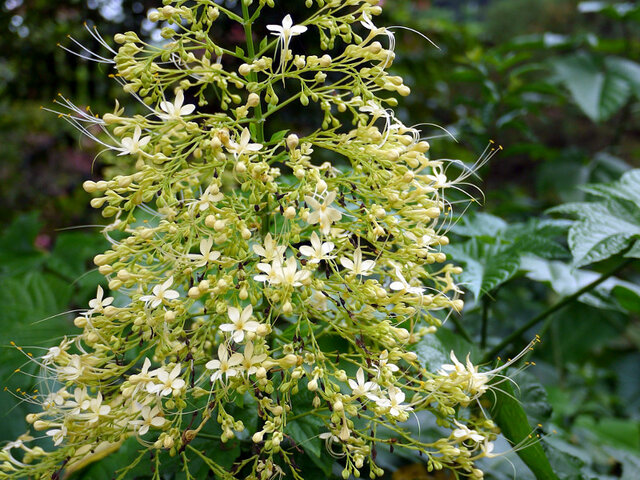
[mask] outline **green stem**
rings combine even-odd
[[[242,0],[243,24],[246,39],[248,58],[252,63],[255,59],[255,48],[253,40],[252,27],[252,23],[251,18],[246,0]],[[258,143],[264,143],[264,137],[263,112],[261,101],[255,108],[256,130],[256,139]],[[256,72],[251,72],[248,77],[251,83],[257,83],[258,78]]]
[[[509,335],[501,342],[484,356],[483,362],[491,361],[496,356],[506,347],[519,338],[528,330],[551,315],[574,301],[584,294],[592,290],[596,287],[628,266],[634,259],[628,258],[617,266],[604,273],[597,279],[577,291],[571,295],[562,299],[532,319]]]
[[[252,30],[252,16],[250,15],[247,0],[241,0],[243,19],[243,25],[246,39],[247,51],[250,62],[254,61],[256,57],[255,46],[254,46]],[[264,131],[264,120],[261,100],[254,109],[255,115],[255,133],[257,142],[263,144],[265,140]],[[264,237],[270,230],[270,196],[267,196],[267,205],[263,210],[261,216],[261,232]],[[256,72],[251,72],[248,77],[249,81],[253,84],[257,84],[258,78]]]

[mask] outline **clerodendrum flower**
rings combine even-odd
[[[287,6],[285,0],[243,1],[236,10],[217,2],[165,1],[148,19],[178,27],[162,29],[167,43],[148,45],[131,32],[113,37],[120,47],[113,49],[92,27],[88,32],[116,58],[96,57],[116,68],[114,77],[146,110],[147,115],[128,115],[120,105],[101,117],[62,98],[63,118],[104,147],[114,161],[103,180],[83,184],[110,223],[103,229],[111,247],[93,260],[112,291],[120,291],[117,309],[102,287],[74,322],[81,332],[49,349],[37,361],[51,379],[52,391],[28,396],[43,408],[27,417],[34,430],[45,431],[55,445],[49,451],[27,450],[28,437],[17,447],[26,451],[17,459],[1,449],[0,479],[51,478],[64,464],[66,476],[105,449],[114,449],[128,436],[135,436],[148,451],[166,450],[188,470],[191,453],[212,451],[211,436],[226,443],[238,433],[255,444],[223,465],[206,456],[212,476],[269,480],[281,475],[301,478],[299,455],[309,445],[305,439],[288,440],[308,417],[324,424],[329,456],[344,457],[344,476],[385,475],[372,453],[385,424],[393,428],[397,445],[419,452],[431,467],[451,468],[460,476],[482,478],[472,462],[490,453],[496,429],[480,408],[467,408],[491,387],[491,380],[505,365],[484,373],[468,359],[464,364],[454,356],[436,372],[428,369],[410,345],[435,332],[439,324],[431,311],[463,308],[453,276],[461,270],[447,262],[441,247],[449,242],[441,213],[450,205],[443,194],[469,175],[450,180],[446,176],[448,161],[432,159],[418,129],[405,126],[393,113],[394,94],[409,95],[410,88],[386,70],[394,60],[392,28],[376,27],[372,19],[382,11],[376,0],[306,1],[308,12],[297,26],[286,12],[282,23],[258,29],[270,8]],[[434,415],[450,428],[439,439],[416,437],[403,423],[413,409]],[[296,54],[290,51],[291,39],[311,29],[322,44]],[[247,34],[243,42],[232,47],[216,38],[219,16],[227,27]],[[246,425],[237,417],[244,408],[260,418]],[[306,121],[286,123],[297,108]],[[386,50],[376,38],[382,35],[390,41]],[[201,112],[184,98],[196,98]]]
[[[151,136],[146,136],[140,139],[142,132],[140,126],[136,126],[132,137],[126,137],[121,140],[121,148],[116,149],[120,151],[119,155],[133,155],[142,152],[143,147],[145,147],[151,140]]]
[[[167,121],[180,119],[183,116],[189,115],[195,111],[195,105],[191,104],[184,105],[184,93],[182,89],[178,89],[176,92],[176,96],[174,102],[172,103],[165,100],[161,102],[159,106],[163,113],[157,113],[158,117]]]
[[[281,58],[280,65],[280,70],[284,70],[284,67],[289,49],[289,44],[292,37],[299,35],[307,31],[307,27],[302,25],[294,25],[291,15],[287,14],[284,18],[281,25],[267,25],[267,29],[274,35],[278,36],[281,50],[280,57]]]
[[[335,258],[334,256],[327,255],[335,248],[335,244],[332,242],[322,242],[316,232],[313,232],[310,238],[311,246],[305,245],[301,246],[299,250],[302,255],[310,258],[309,262],[313,264],[319,263],[320,261]]]
[[[148,304],[151,308],[155,308],[166,301],[179,298],[179,293],[175,290],[170,289],[174,282],[173,275],[166,280],[166,281],[159,285],[154,286],[151,295],[145,295],[140,297],[140,300]]]
[[[372,274],[376,263],[374,260],[363,260],[362,252],[359,246],[354,251],[353,256],[353,260],[346,257],[341,257],[340,260],[341,264],[353,275],[367,276]]]
[[[232,323],[224,324],[220,325],[220,330],[224,332],[232,332],[232,339],[237,343],[242,343],[245,337],[245,334],[249,332],[254,333],[260,325],[258,322],[251,320],[253,312],[253,305],[249,305],[242,310],[242,313],[237,307],[229,307],[227,312],[228,316]]]
[[[205,367],[210,370],[214,371],[210,378],[211,382],[215,382],[222,378],[223,374],[227,378],[235,376],[239,373],[239,369],[234,367],[240,366],[243,361],[243,355],[238,353],[234,353],[230,356],[227,348],[224,344],[220,344],[218,348],[218,359],[211,360],[206,363]]]
[[[310,225],[319,224],[322,232],[325,235],[329,234],[332,224],[338,221],[342,218],[342,213],[331,206],[337,196],[337,191],[331,191],[326,194],[321,203],[313,197],[307,195],[304,198],[307,203],[313,210],[309,215],[307,220]]]
[[[89,301],[90,312],[100,312],[107,306],[111,305],[114,299],[113,297],[108,297],[104,298],[104,292],[101,286],[99,284],[97,288],[96,298]]]
[[[251,136],[250,132],[248,128],[244,128],[240,136],[239,142],[237,144],[234,140],[229,140],[228,151],[234,154],[237,158],[245,154],[256,153],[262,150],[263,145],[259,143],[251,143]]]
[[[217,260],[220,256],[220,251],[212,251],[213,243],[213,239],[211,238],[201,239],[199,246],[200,250],[200,254],[188,254],[187,257],[196,262],[194,265],[196,267],[202,267],[208,264]]]
[[[163,426],[167,420],[161,416],[161,410],[157,405],[152,407],[148,406],[143,406],[140,412],[142,419],[139,419],[130,421],[130,425],[132,425],[139,435],[144,435],[149,431],[150,427],[154,427],[158,428]]]

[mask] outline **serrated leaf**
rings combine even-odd
[[[453,226],[451,230],[458,235],[469,237],[494,237],[500,232],[506,229],[508,225],[507,222],[500,218],[486,213],[481,212],[474,215],[464,216],[462,222]]]
[[[634,238],[640,235],[640,224],[636,223],[637,208],[633,210],[628,204],[614,199],[610,199],[604,202],[596,203],[577,203],[560,206],[550,210],[552,212],[575,214],[579,218],[569,230],[568,241],[570,249],[574,258],[574,266],[580,267],[606,259],[621,252],[630,245]]]
[[[600,274],[596,272],[574,268],[570,265],[560,261],[551,261],[530,255],[522,257],[521,269],[526,272],[527,277],[535,281],[548,284],[559,295],[563,297],[569,296],[587,285],[600,278]],[[613,277],[606,280],[593,291],[580,296],[578,301],[594,307],[617,310],[624,310],[624,306],[616,301],[617,297],[614,292],[619,289],[630,302],[631,295],[640,296],[640,286]]]
[[[510,382],[505,381],[492,391],[493,395],[486,395],[492,400],[491,415],[495,422],[501,429],[503,434],[512,444],[516,445],[528,439],[532,430],[525,412],[520,402],[516,399],[515,392]],[[537,480],[557,480],[558,478],[554,472],[542,446],[537,441],[525,448],[519,447],[518,455],[535,475]]]
[[[570,92],[573,100],[586,116],[595,122],[606,121],[620,109],[628,100],[631,94],[631,86],[626,77],[621,75],[618,69],[607,69],[606,64],[594,56],[586,53],[579,53],[553,60],[551,64],[557,76]]]

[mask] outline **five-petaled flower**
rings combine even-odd
[[[115,298],[111,297],[103,298],[104,292],[101,286],[99,284],[97,288],[96,298],[89,301],[89,306],[91,310],[87,313],[102,312],[105,306],[110,306],[114,299]]]
[[[250,320],[253,312],[253,307],[250,305],[246,306],[241,313],[237,307],[228,307],[228,316],[232,323],[223,324],[219,327],[222,332],[232,332],[232,338],[236,343],[240,343],[244,340],[246,332],[255,332],[260,324],[256,321]]]
[[[311,196],[304,196],[305,200],[307,203],[313,210],[308,216],[307,222],[311,225],[318,223],[320,226],[321,232],[325,235],[329,234],[332,223],[339,221],[342,217],[342,213],[330,206],[337,197],[337,191],[331,191],[323,198],[321,204],[318,200]]]
[[[177,89],[175,100],[173,103],[166,101],[160,102],[160,109],[165,113],[157,113],[158,117],[166,121],[179,119],[183,116],[191,114],[195,109],[195,105],[191,104],[184,105],[184,94],[182,89]]]
[[[341,264],[354,275],[359,275],[366,276],[371,275],[376,263],[372,260],[363,260],[361,248],[359,247],[354,250],[353,260],[346,257],[341,257],[340,260]]]
[[[129,422],[140,435],[144,435],[148,432],[150,427],[161,427],[166,423],[166,419],[160,415],[162,413],[159,407],[155,405],[152,409],[150,406],[143,406],[140,412],[142,419],[133,420]]]
[[[225,344],[221,343],[218,348],[218,359],[213,359],[206,363],[205,367],[210,370],[214,370],[214,371],[210,378],[214,384],[219,378],[220,380],[224,374],[227,379],[237,375],[239,371],[238,366],[242,363],[244,358],[242,354],[238,353],[234,353],[229,357],[229,352]]]
[[[150,136],[146,136],[140,139],[142,132],[140,126],[136,126],[132,137],[126,137],[121,140],[121,148],[117,148],[116,150],[120,151],[119,155],[136,154],[141,153],[143,148],[150,142],[151,138]]]
[[[316,264],[323,260],[331,259],[336,257],[327,255],[335,248],[334,242],[322,242],[316,232],[313,232],[310,238],[311,246],[305,245],[301,246],[299,250],[301,254],[310,258],[309,263]]]
[[[283,69],[287,56],[289,48],[289,44],[292,37],[299,35],[307,31],[307,27],[302,25],[294,25],[291,15],[287,14],[284,18],[281,25],[277,25],[273,24],[267,25],[267,29],[274,35],[279,36],[279,43],[281,48],[281,52],[280,56],[281,60],[280,64],[280,68]]]
[[[171,372],[167,372],[164,368],[160,368],[155,371],[157,380],[162,383],[155,383],[151,382],[147,384],[147,391],[150,393],[155,393],[161,396],[165,396],[172,394],[175,396],[179,394],[181,390],[185,387],[186,383],[184,379],[180,378],[181,365],[179,363],[174,366]]]
[[[248,128],[244,128],[240,136],[239,143],[237,143],[233,140],[229,140],[227,149],[231,153],[237,158],[244,154],[249,153],[255,153],[260,151],[263,147],[263,145],[259,143],[250,143],[251,139],[251,135]]]
[[[356,374],[356,382],[352,379],[348,379],[348,384],[352,390],[352,394],[356,397],[366,396],[370,391],[374,390],[377,385],[373,382],[369,381],[365,381],[365,377],[363,369],[360,367]]]
[[[213,244],[213,238],[208,238],[206,239],[202,239],[199,246],[200,250],[200,254],[188,254],[187,257],[197,262],[193,265],[198,268],[204,266],[211,262],[216,261],[220,256],[220,251],[211,251]]]
[[[162,284],[154,286],[152,291],[152,295],[145,295],[139,298],[152,308],[156,308],[161,304],[168,300],[174,300],[179,298],[179,293],[175,290],[171,290],[170,288],[173,284],[173,276],[171,276]]]

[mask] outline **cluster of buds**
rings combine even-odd
[[[112,247],[94,259],[116,300],[101,289],[74,323],[82,331],[36,360],[54,391],[32,399],[43,409],[27,419],[35,431],[43,431],[54,441],[51,450],[28,447],[29,435],[2,448],[0,478],[49,478],[64,468],[68,473],[133,436],[145,447],[180,455],[188,472],[188,459],[238,437],[251,452],[228,473],[211,458],[205,463],[224,478],[271,479],[290,472],[301,479],[297,457],[307,446],[296,421],[315,425],[326,444],[326,455],[343,465],[343,477],[384,474],[376,462],[376,449],[385,444],[420,452],[431,469],[453,468],[458,476],[482,477],[473,461],[490,453],[497,429],[473,403],[488,389],[491,376],[457,360],[438,371],[428,371],[411,348],[423,335],[433,335],[441,323],[434,311],[461,311],[463,305],[453,278],[461,269],[448,263],[440,248],[449,242],[444,227],[449,205],[443,193],[456,182],[445,177],[446,161],[431,159],[418,130],[404,125],[394,116],[395,94],[410,94],[402,79],[386,72],[393,61],[394,33],[371,20],[381,13],[380,0],[306,0],[307,18],[285,17],[281,24],[261,25],[260,19],[275,2],[242,0],[233,8],[211,0],[167,0],[148,19],[166,22],[162,47],[143,42],[134,32],[115,36],[114,77],[140,103],[146,115],[127,116],[121,107],[99,117],[64,101],[66,119],[107,148],[103,155],[115,162],[118,173],[98,182],[86,181],[85,190],[94,196],[90,204],[111,221],[103,230]],[[314,128],[290,125],[284,133],[269,135],[282,109],[295,103],[321,113]],[[404,424],[411,415],[431,415],[449,433],[436,439],[415,438]],[[233,51],[215,42],[216,22],[236,23],[245,33],[245,43]],[[321,56],[293,52],[295,44],[314,32],[320,38]],[[239,420],[238,402],[257,413],[258,423]]]

